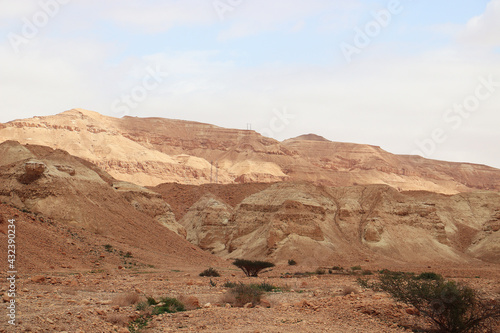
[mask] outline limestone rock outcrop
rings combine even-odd
[[[347,259],[358,260],[369,258],[382,258],[403,262],[434,262],[438,261],[461,262],[477,259],[499,263],[500,211],[500,192],[486,192],[464,193],[451,196],[427,192],[400,192],[386,185],[377,185],[346,187],[329,187],[292,183],[278,183],[249,196],[233,208],[224,204],[222,198],[206,195],[190,208],[181,221],[188,231],[188,240],[201,247],[226,258],[249,258],[284,263],[289,259],[312,264],[320,264]]]

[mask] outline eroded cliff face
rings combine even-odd
[[[203,249],[215,253],[221,253],[225,248],[225,244],[231,231],[231,227],[228,222],[231,216],[232,208],[223,202],[216,199],[213,195],[207,194],[198,200],[189,210],[180,221],[179,223],[184,226],[187,232],[187,240]]]
[[[358,184],[386,184],[400,190],[426,190],[440,193],[453,194],[478,190],[500,190],[500,170],[480,165],[435,161],[413,156],[393,155],[375,146],[335,142],[313,135],[307,135],[280,142],[263,136],[253,131],[221,128],[213,125],[170,119],[125,117],[120,119],[104,116],[98,113],[81,109],[74,109],[54,116],[42,117],[13,121],[0,126],[0,141],[9,140],[42,145],[63,150],[94,163],[117,179],[145,186],[154,186],[167,182],[195,185],[218,182],[223,184],[260,182],[303,181],[330,186],[350,186]]]
[[[228,258],[251,258],[283,263],[290,259],[311,264],[325,264],[342,259],[357,260],[381,258],[404,262],[418,262],[423,263],[440,261],[465,262],[476,259],[499,263],[500,193],[483,191],[449,196],[430,192],[400,192],[388,186],[380,185],[345,187],[327,187],[293,183],[278,183],[248,197],[233,208],[211,195],[203,197],[188,212],[180,222],[188,229],[188,240],[218,255]]]
[[[54,150],[48,147],[28,145],[24,146],[14,141],[8,141],[0,144],[0,199],[21,209],[37,213],[102,234],[111,234],[123,220],[123,229],[129,229],[131,219],[142,219],[144,223],[150,222],[167,228],[185,237],[185,229],[178,224],[170,207],[163,199],[161,195],[138,185],[118,181],[91,163],[73,156],[61,150]]]

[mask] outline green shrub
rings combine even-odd
[[[178,312],[185,311],[185,307],[184,304],[175,298],[171,298],[167,297],[161,299],[157,306],[154,307],[153,310],[152,314],[155,315],[166,313],[173,313]]]
[[[351,267],[351,270],[354,271],[361,271],[362,269],[362,267],[360,266],[355,266]]]
[[[151,306],[153,305],[157,305],[159,303],[152,297],[147,297],[147,304]]]
[[[295,260],[291,259],[288,260],[288,265],[297,265],[297,262]]]
[[[200,275],[198,276],[207,277],[220,277],[220,276],[219,272],[215,269],[211,267],[198,274]]]
[[[264,261],[255,261],[240,259],[238,259],[233,262],[233,266],[234,265],[241,269],[246,275],[246,276],[253,277],[258,277],[258,273],[267,268],[268,268],[276,266],[272,263]]]
[[[363,288],[369,288],[373,286],[370,284],[368,279],[366,279],[358,278],[357,281],[358,285],[359,285]]]
[[[361,273],[361,274],[366,276],[367,275],[373,275],[372,271],[368,270],[363,270]]]
[[[128,328],[130,333],[136,333],[140,332],[143,328],[147,327],[151,318],[150,316],[140,316],[128,324]]]
[[[107,252],[112,252],[113,250],[113,246],[109,244],[105,244],[104,247]]]
[[[233,282],[228,281],[224,283],[223,286],[225,288],[232,288],[236,286],[238,284]]]
[[[412,273],[384,271],[379,277],[379,281],[368,285],[373,288],[387,292],[396,300],[415,307],[424,316],[442,333],[457,333],[476,332],[480,329],[487,329],[500,319],[500,305],[498,300],[483,300],[474,289],[454,281],[447,281],[441,278],[436,279],[437,275],[426,274],[422,276],[416,276]]]
[[[129,323],[128,328],[131,333],[136,333],[141,332],[141,330],[147,327],[153,316],[158,315],[165,313],[173,313],[182,311],[186,311],[184,304],[175,298],[171,298],[167,297],[163,298],[158,302],[152,297],[147,297],[147,300],[136,305],[136,310],[141,312],[139,317]]]
[[[151,305],[146,302],[141,302],[136,305],[136,310],[138,311],[142,311],[148,308],[148,306],[149,306]]]
[[[250,286],[254,288],[258,289],[264,292],[271,292],[279,288],[273,285],[269,284],[265,282],[260,283],[262,284],[251,284]]]

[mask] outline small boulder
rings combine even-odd
[[[24,164],[24,173],[18,179],[21,183],[26,184],[28,184],[35,181],[41,177],[44,173],[46,171],[47,167],[43,162],[35,161],[29,161]]]
[[[31,281],[35,283],[41,283],[45,281],[45,277],[41,275],[38,275],[31,277]]]
[[[265,308],[269,308],[271,307],[271,303],[268,301],[264,299],[261,299],[260,301],[260,305]]]
[[[25,162],[25,171],[27,176],[34,177],[38,177],[42,175],[45,171],[47,169],[46,165],[42,162],[35,161]]]

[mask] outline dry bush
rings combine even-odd
[[[359,291],[356,287],[352,286],[344,286],[342,291],[342,295],[344,295],[344,296],[352,294],[352,293],[357,294],[359,293]]]
[[[140,302],[141,301],[141,297],[138,293],[132,292],[128,292],[130,293],[124,293],[116,296],[112,299],[112,303],[115,305],[122,307],[126,307],[127,306],[136,304]]]
[[[261,296],[265,293],[254,285],[247,285],[240,283],[235,286],[229,290],[226,294],[222,296],[222,302],[231,304],[236,307],[242,307],[248,303],[252,303],[253,306],[260,304]]]
[[[226,293],[221,296],[221,302],[224,304],[229,304],[233,305],[236,304],[236,298],[234,294],[232,292],[228,291]]]
[[[194,310],[200,308],[200,304],[198,299],[197,298],[193,296],[188,296],[182,295],[178,297],[178,300],[183,303],[187,311],[188,310]]]
[[[106,315],[106,320],[111,323],[118,326],[127,326],[128,324],[129,319],[127,315],[123,314],[113,313]]]

